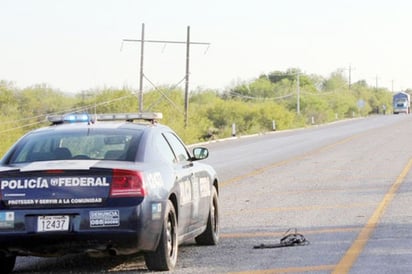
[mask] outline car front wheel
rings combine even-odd
[[[218,243],[219,239],[219,204],[217,191],[215,187],[213,187],[212,193],[212,197],[207,224],[206,230],[201,234],[197,237],[195,239],[196,243],[200,245],[215,245]]]
[[[178,246],[177,231],[177,218],[175,209],[173,203],[169,200],[166,206],[166,213],[163,225],[162,232],[158,246],[156,250],[157,251],[145,253],[145,259],[146,265],[149,270],[164,271],[172,270],[175,266],[177,261]]]

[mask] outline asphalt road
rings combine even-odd
[[[412,200],[412,115],[387,115],[357,119],[304,129],[277,132],[214,142],[206,145],[210,150],[211,156],[206,161],[215,167],[221,179],[220,199],[221,227],[221,240],[218,246],[201,247],[188,243],[180,247],[177,267],[174,273],[373,273],[412,273],[412,215],[410,211]],[[100,273],[104,272],[125,273],[148,273],[140,256],[94,258],[78,255],[59,258],[18,258],[15,273]],[[254,246],[277,244],[289,229],[302,235],[308,241],[307,245],[255,250]]]

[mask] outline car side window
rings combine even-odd
[[[170,132],[165,132],[164,135],[166,139],[172,148],[173,151],[175,155],[179,162],[181,162],[188,161],[190,158],[190,156],[184,145],[182,143],[177,137],[176,135]]]
[[[158,148],[159,152],[164,159],[170,163],[176,163],[177,161],[173,152],[169,144],[166,140],[163,135],[159,135],[156,139],[156,144]]]

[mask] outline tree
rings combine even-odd
[[[338,71],[333,72],[328,79],[325,80],[323,84],[323,91],[327,91],[325,92],[332,91],[340,91],[345,90],[348,88],[348,84],[344,76],[343,77],[343,72],[342,70],[338,70]]]

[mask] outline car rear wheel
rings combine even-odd
[[[10,256],[0,255],[0,268],[1,268],[0,272],[3,273],[10,273],[12,272],[15,265],[16,257],[17,256]]]
[[[166,206],[166,213],[161,236],[157,249],[153,252],[146,253],[144,257],[145,257],[146,266],[147,266],[149,270],[164,271],[172,270],[175,266],[177,261],[178,246],[177,231],[177,218],[175,209],[172,202],[169,200]]]
[[[218,243],[219,239],[219,204],[217,191],[215,187],[213,187],[212,194],[212,200],[210,206],[209,215],[207,223],[207,227],[206,229],[202,234],[195,238],[197,244],[202,245],[215,245]]]

